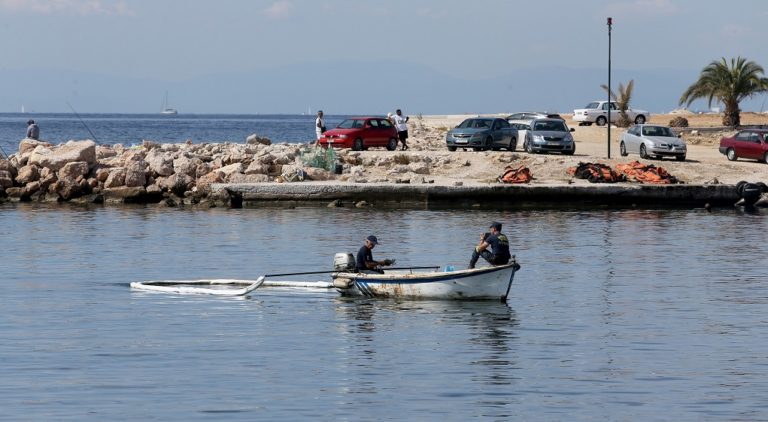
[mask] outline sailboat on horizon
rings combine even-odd
[[[165,93],[161,114],[166,115],[174,115],[178,114],[177,110],[168,106],[168,92],[166,91]]]

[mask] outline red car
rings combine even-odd
[[[740,131],[731,137],[725,137],[720,140],[719,151],[727,156],[729,160],[734,161],[740,158],[754,159],[768,163],[768,129],[745,129]]]
[[[385,147],[391,151],[396,149],[398,141],[398,134],[392,123],[385,117],[354,117],[342,121],[336,128],[326,131],[320,139],[320,145],[326,147],[331,146],[335,148],[351,148],[356,151],[366,150],[370,147]]]

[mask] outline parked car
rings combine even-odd
[[[360,151],[373,147],[386,147],[386,149],[392,151],[396,149],[398,141],[398,135],[396,130],[392,123],[385,117],[355,117],[344,120],[333,129],[326,131],[320,139],[320,145],[326,147],[331,146],[335,148],[350,148],[356,151]]]
[[[542,119],[535,119],[530,122],[530,130],[527,131],[524,142],[523,147],[527,153],[552,152],[560,152],[566,155],[571,155],[575,153],[575,143],[571,133],[574,129],[569,129],[563,120],[548,118]]]
[[[768,129],[745,129],[738,132],[733,137],[724,137],[720,140],[719,151],[727,156],[728,160],[735,161],[739,158],[755,159],[763,162],[768,163]]]
[[[556,113],[538,112],[519,112],[510,115],[505,118],[509,121],[530,120],[538,118],[554,118],[558,119],[565,120],[563,117]]]
[[[686,159],[687,147],[684,141],[667,126],[651,125],[642,124],[633,126],[622,135],[620,143],[620,153],[623,157],[629,154],[639,154],[641,158],[647,159],[650,155],[660,159],[665,156],[672,156],[679,161],[683,161]]]
[[[615,102],[601,101],[593,101],[588,104],[582,109],[575,109],[573,113],[573,120],[579,123],[580,126],[589,125],[594,123],[598,126],[604,126],[607,122],[608,111],[610,108],[610,120],[614,122],[618,120],[619,116],[619,111],[616,106]],[[644,124],[650,117],[650,112],[643,110],[628,109],[626,112],[630,120],[637,124]]]
[[[525,140],[527,134],[530,129],[531,119],[526,120],[509,120],[510,126],[513,128],[517,129],[518,133],[518,139]]]
[[[446,134],[446,143],[449,150],[454,151],[458,148],[471,148],[477,151],[492,149],[497,150],[504,148],[510,151],[515,151],[517,144],[518,135],[517,130],[511,127],[507,120],[500,118],[478,118],[468,118]]]

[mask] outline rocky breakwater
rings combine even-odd
[[[236,206],[239,199],[226,190],[212,191],[211,184],[240,183],[286,182],[301,180],[336,180],[349,183],[384,182],[397,183],[428,183],[425,177],[434,165],[443,165],[452,160],[448,157],[410,156],[390,154],[386,156],[367,156],[363,153],[344,150],[338,152],[335,164],[340,164],[341,174],[308,165],[305,158],[311,151],[307,145],[287,144],[272,144],[270,140],[252,135],[242,144],[228,143],[176,144],[145,141],[140,146],[128,147],[119,144],[110,146],[98,145],[92,140],[71,141],[57,145],[29,139],[20,140],[18,152],[0,162],[0,201],[108,203],[157,203],[167,206]]]

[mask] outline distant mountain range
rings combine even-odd
[[[399,107],[409,114],[497,113],[528,110],[540,110],[568,113],[592,100],[605,98],[605,93],[599,86],[607,82],[606,68],[576,69],[564,67],[547,67],[509,70],[502,77],[479,79],[461,79],[424,66],[397,62],[334,62],[285,66],[247,72],[230,72],[223,68],[221,73],[191,79],[167,80],[129,78],[82,72],[35,69],[27,70],[0,69],[0,112],[19,112],[23,104],[28,112],[70,112],[67,101],[81,113],[160,113],[164,94],[168,90],[170,107],[178,109],[180,114],[190,113],[297,114],[323,109],[330,114],[384,114]],[[697,77],[699,69],[685,70],[673,69],[631,70],[617,68],[612,73],[612,86],[635,79],[633,106],[657,113],[676,109],[681,94]],[[742,103],[743,110],[762,111],[765,101],[765,95]],[[705,102],[696,102],[691,109],[706,110]]]

